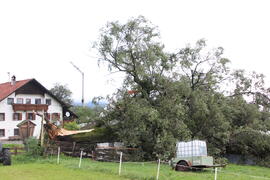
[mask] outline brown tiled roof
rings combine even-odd
[[[15,81],[17,82],[13,85],[12,86],[10,82],[8,82],[0,84],[0,101],[1,101],[7,97],[18,89],[23,86],[30,81],[34,79],[26,79],[28,80]]]

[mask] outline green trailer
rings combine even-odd
[[[173,159],[171,164],[173,168],[177,171],[197,170],[201,170],[204,168],[216,167],[220,167],[223,165],[214,165],[214,160],[212,156],[207,156],[207,152],[206,141],[194,140],[193,141],[185,142],[178,142],[176,146],[176,157]]]

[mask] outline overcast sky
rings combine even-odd
[[[42,1],[36,0],[0,0],[0,83],[8,81],[8,72],[16,75],[18,80],[32,78],[36,79],[49,89],[57,82],[68,85],[73,93],[73,98],[79,102],[81,98],[81,74],[68,62],[73,61],[85,74],[85,98],[87,102],[95,96],[102,96],[113,93],[121,83],[121,74],[111,74],[104,68],[98,67],[96,55],[91,48],[91,43],[97,39],[100,29],[109,21],[118,20],[123,23],[131,17],[144,16],[160,28],[161,38],[168,50],[172,51],[182,48],[188,43],[193,44],[200,38],[205,38],[210,48],[221,46],[225,49],[225,56],[231,60],[233,68],[241,68],[250,71],[254,70],[267,76],[266,80],[270,81],[269,61],[270,57],[270,1],[264,0],[255,0],[251,1],[245,0],[173,0],[136,0],[132,1],[124,0],[100,0],[96,1],[92,0],[46,0]]]

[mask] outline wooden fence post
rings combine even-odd
[[[159,178],[160,168],[160,160],[159,158],[158,163],[157,173],[156,180],[160,179]]]
[[[119,175],[121,175],[121,171],[122,161],[122,152],[120,153],[120,157],[119,170]]]
[[[76,146],[76,142],[73,142],[72,152],[72,156],[74,156],[75,146]]]
[[[82,149],[80,155],[79,168],[81,167],[82,156],[83,152]]]
[[[57,164],[61,163],[60,162],[60,145],[58,148],[58,151]]]
[[[14,150],[14,154],[17,155],[18,151],[17,147],[15,147]]]
[[[214,180],[217,180],[217,167],[215,167],[215,175]]]

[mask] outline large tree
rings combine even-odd
[[[269,130],[270,119],[267,111],[269,106],[268,89],[264,88],[263,76],[253,73],[250,78],[240,71],[231,72],[228,66],[229,60],[223,57],[223,48],[207,49],[205,40],[199,40],[194,47],[189,45],[175,53],[168,53],[164,51],[164,47],[159,38],[158,29],[142,16],[139,17],[131,19],[126,23],[112,22],[102,29],[101,34],[96,46],[100,54],[100,60],[106,63],[111,72],[123,72],[126,76],[123,85],[112,97],[108,99],[109,103],[104,112],[104,124],[112,128],[120,140],[129,146],[140,148],[145,153],[144,158],[150,159],[157,156],[166,158],[173,157],[175,150],[175,143],[180,140],[203,139],[208,141],[210,155],[217,155],[224,154],[233,134],[243,127],[253,129],[257,131],[261,130],[265,131]],[[245,99],[245,95],[254,95],[254,100],[250,102]]]

